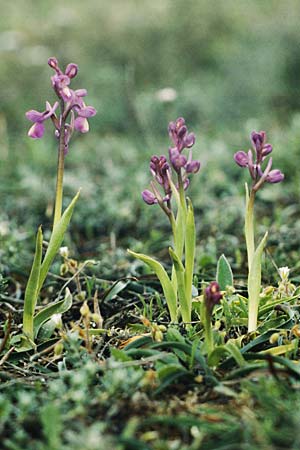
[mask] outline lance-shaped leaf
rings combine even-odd
[[[23,322],[23,333],[31,340],[33,340],[34,333],[33,330],[33,321],[34,313],[39,292],[39,283],[41,266],[42,256],[42,248],[43,236],[41,227],[39,227],[36,238],[36,244],[34,260],[32,266],[31,271],[26,288],[25,295],[24,305]]]
[[[179,303],[180,311],[182,318],[184,322],[191,322],[191,300],[190,303],[186,295],[185,276],[185,270],[183,265],[177,254],[176,254],[172,248],[169,248],[169,252],[173,262],[175,268],[177,280],[178,294]]]
[[[80,190],[75,196],[68,207],[64,212],[61,218],[54,227],[52,232],[46,254],[43,260],[40,272],[39,286],[39,290],[41,289],[53,261],[63,241],[65,233],[70,222],[74,208],[80,194]]]
[[[217,265],[217,269],[216,280],[219,284],[220,290],[224,291],[225,290],[227,286],[233,286],[233,275],[231,267],[227,259],[224,254],[222,254],[219,259]]]
[[[188,197],[188,204],[186,225],[185,242],[185,282],[186,298],[189,303],[189,307],[191,310],[192,294],[192,287],[193,279],[194,263],[195,253],[196,237],[195,224],[193,207],[190,199]]]
[[[51,303],[40,311],[35,315],[33,323],[34,327],[34,337],[36,337],[41,326],[55,314],[61,314],[65,312],[71,308],[72,304],[72,295],[67,287],[64,299],[57,302]]]
[[[259,298],[261,287],[261,263],[262,255],[266,242],[268,236],[268,232],[266,232],[255,252],[251,263],[248,278],[248,332],[255,331],[257,327],[257,318],[258,314]]]
[[[221,345],[215,348],[209,356],[208,358],[208,362],[209,366],[217,366],[219,362],[224,356],[224,355],[229,354],[236,362],[239,366],[240,367],[245,367],[247,364],[241,352],[237,345],[233,342],[229,340],[225,345]]]
[[[170,279],[165,269],[159,262],[152,258],[146,255],[134,252],[130,250],[127,250],[129,254],[142,261],[148,265],[154,271],[160,282],[166,299],[170,314],[172,323],[177,321],[177,296]]]

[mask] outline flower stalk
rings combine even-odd
[[[215,281],[212,281],[209,285],[204,291],[204,296],[203,300],[201,304],[200,312],[201,320],[204,330],[205,343],[207,354],[210,355],[213,351],[215,347],[214,344],[214,339],[212,325],[212,315],[214,307],[219,304],[222,298],[222,294],[220,290],[219,284]]]
[[[39,228],[36,239],[36,249],[31,271],[25,293],[23,321],[23,333],[26,343],[23,349],[32,348],[39,329],[46,320],[53,314],[71,306],[73,297],[67,292],[64,300],[49,305],[35,315],[35,309],[39,295],[52,263],[62,243],[71,219],[75,205],[79,196],[79,191],[75,196],[62,215],[63,195],[64,161],[69,149],[69,143],[75,129],[82,133],[86,133],[89,129],[87,118],[96,115],[96,110],[91,106],[86,106],[83,99],[87,94],[86,89],[72,90],[69,86],[72,78],[76,77],[78,70],[77,65],[72,63],[67,66],[64,73],[60,68],[56,58],[49,58],[48,65],[56,72],[51,78],[52,86],[59,100],[52,106],[47,100],[45,112],[41,112],[34,110],[27,111],[26,116],[33,124],[28,132],[28,136],[34,139],[39,139],[43,137],[45,130],[44,122],[50,118],[55,130],[55,136],[58,141],[58,154],[56,188],[53,227],[46,253],[43,258],[42,249],[43,236],[41,227]],[[60,112],[58,117],[55,113],[60,103]]]
[[[64,171],[65,149],[65,120],[63,116],[61,118],[61,123],[59,133],[58,159],[57,166],[56,192],[55,199],[55,206],[53,222],[53,228],[57,224],[61,217],[62,212],[63,194],[63,183]],[[62,105],[62,111],[64,108],[64,104],[63,99],[61,103]]]
[[[142,195],[143,200],[149,205],[158,204],[167,216],[171,226],[173,239],[173,248],[168,249],[172,262],[172,270],[170,278],[161,264],[149,256],[128,251],[130,254],[148,264],[155,272],[161,283],[164,292],[172,322],[176,322],[179,318],[188,325],[191,321],[192,303],[192,289],[195,249],[196,244],[194,214],[191,201],[186,196],[186,190],[190,184],[189,175],[198,172],[200,168],[200,162],[192,159],[191,147],[195,144],[195,137],[193,133],[188,133],[184,118],[179,118],[174,122],[170,122],[168,131],[174,146],[169,148],[169,162],[165,156],[152,156],[150,163],[150,170],[154,179],[151,183],[151,190],[143,190]],[[187,158],[182,151],[189,148],[189,154]],[[176,178],[174,183],[172,176],[175,171]],[[175,203],[175,209],[172,203],[173,199]]]
[[[266,182],[272,184],[281,182],[284,178],[283,173],[277,169],[272,170],[272,158],[269,156],[273,149],[270,143],[266,143],[266,134],[263,130],[259,132],[253,131],[251,137],[252,148],[248,152],[240,151],[234,155],[235,162],[241,167],[248,168],[252,180],[252,184],[250,192],[247,184],[245,185],[246,191],[245,226],[245,235],[248,264],[248,332],[252,332],[256,330],[259,304],[259,298],[261,287],[261,263],[263,251],[266,243],[268,233],[266,232],[263,238],[256,248],[255,244],[254,219],[254,206],[256,193]],[[263,163],[267,160],[264,170],[262,167]]]

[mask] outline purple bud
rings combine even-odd
[[[178,131],[181,127],[185,125],[185,119],[183,117],[179,117],[179,119],[178,117],[175,123],[176,128]]]
[[[50,57],[48,60],[48,65],[55,70],[58,70],[58,60],[54,57]]]
[[[200,167],[200,161],[194,160],[189,162],[188,162],[185,167],[187,173],[197,173],[199,171]]]
[[[177,134],[179,139],[181,139],[186,135],[187,131],[187,127],[184,125],[182,126],[180,126],[182,127],[178,129]]]
[[[185,178],[187,179],[184,179],[183,184],[184,191],[185,189],[186,191],[189,186],[190,182],[189,178]]]
[[[269,172],[266,178],[266,181],[270,183],[278,183],[284,180],[284,175],[280,170],[276,169],[274,169]]]
[[[27,119],[33,122],[42,122],[44,119],[44,113],[39,112],[35,110],[31,110],[27,112],[26,113],[25,115]]]
[[[44,124],[41,122],[35,122],[29,130],[28,132],[28,136],[34,139],[38,139],[43,137],[45,129]]]
[[[144,190],[142,193],[142,197],[146,204],[147,203],[149,205],[157,204],[158,203],[156,198],[155,196],[152,192],[148,190]]]
[[[75,90],[75,93],[77,97],[83,97],[87,95],[87,90],[85,89],[77,89],[79,90]]]
[[[184,143],[185,147],[189,148],[193,146],[195,142],[195,137],[194,133],[190,133],[186,135],[184,139]]]
[[[74,128],[78,131],[82,133],[87,133],[89,130],[89,124],[86,118],[78,116],[75,120],[74,123]]]
[[[251,134],[251,139],[253,146],[254,150],[258,152],[261,151],[264,145],[266,138],[266,133],[263,131],[258,132],[254,131]]]
[[[210,285],[205,289],[204,298],[206,307],[210,314],[211,314],[212,311],[215,305],[219,303],[223,296],[220,290],[219,284],[215,281],[214,281],[210,283]]]
[[[273,149],[271,144],[265,144],[262,150],[262,157],[264,158],[269,154],[271,153]]]
[[[72,79],[73,78],[77,75],[78,71],[78,66],[76,64],[72,63],[71,63],[69,64],[68,64],[65,71],[65,75]]]
[[[249,159],[247,154],[243,151],[237,151],[239,152],[235,153],[234,158],[235,162],[241,167],[247,167],[249,163]]]
[[[179,172],[181,168],[182,168],[186,165],[187,161],[187,158],[179,152],[177,148],[171,148],[169,149],[170,161],[171,163],[176,172]]]
[[[95,108],[91,106],[86,106],[77,111],[78,116],[87,118],[90,117],[95,116],[97,112]]]

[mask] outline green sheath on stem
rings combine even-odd
[[[255,251],[254,232],[254,208],[255,192],[251,189],[250,195],[247,183],[245,184],[246,194],[246,200],[245,223],[245,234],[247,251],[248,265],[248,271],[250,268],[253,257]]]
[[[190,199],[188,199],[188,204],[186,225],[185,242],[185,283],[186,297],[189,304],[189,310],[191,310],[192,298],[193,271],[194,271],[195,248],[196,242],[196,235],[194,215],[193,207]]]
[[[23,320],[23,332],[29,339],[33,341],[34,337],[33,322],[34,313],[39,292],[39,282],[41,266],[42,256],[42,246],[43,238],[42,229],[40,225],[37,233],[35,254],[30,275],[28,281],[26,288],[25,295],[24,305]]]

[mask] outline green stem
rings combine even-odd
[[[249,272],[252,262],[255,250],[254,231],[254,208],[255,192],[252,188],[250,194],[246,183],[246,200],[245,223],[245,235],[247,251],[248,265],[248,270]]]
[[[187,206],[186,202],[184,189],[183,182],[181,174],[181,172],[179,172],[178,175],[178,184],[180,199],[181,206],[186,216],[187,210]]]
[[[185,240],[185,284],[186,296],[189,306],[189,310],[192,311],[192,286],[193,282],[194,262],[195,257],[196,235],[193,207],[190,199],[188,197],[188,205],[186,221]]]
[[[59,220],[60,220],[62,212],[63,192],[63,183],[64,169],[65,147],[65,119],[63,113],[61,117],[60,134],[58,152],[57,174],[56,189],[55,207],[53,225],[53,229]],[[61,107],[62,113],[64,110],[64,103],[62,100]]]
[[[211,321],[211,315],[208,309],[205,304],[204,298],[201,307],[201,318],[204,329],[205,343],[207,351],[207,353],[209,356],[214,349],[214,346],[213,333]]]

